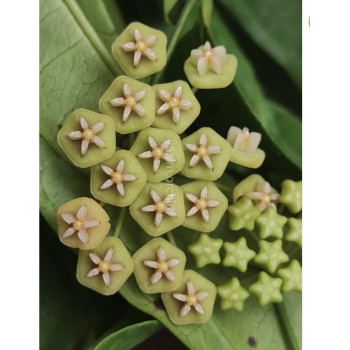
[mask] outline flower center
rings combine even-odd
[[[168,263],[166,262],[168,261],[158,261],[158,267],[157,271],[162,273],[166,273],[168,271],[169,267]]]
[[[267,205],[269,205],[271,201],[271,199],[270,194],[268,194],[264,193],[262,198],[261,201]]]
[[[83,221],[79,220],[74,220],[73,224],[73,228],[78,231],[82,229],[83,227]]]
[[[104,260],[101,260],[99,264],[98,265],[98,270],[102,273],[107,273],[109,271],[110,267],[110,263]]]
[[[124,101],[125,106],[131,108],[131,109],[135,107],[136,103],[136,100],[134,96],[129,96],[125,98],[125,103]]]
[[[200,198],[196,200],[195,206],[196,206],[198,210],[203,210],[207,208],[208,204],[208,203],[205,198]]]
[[[197,303],[197,296],[194,294],[188,294],[186,297],[186,303],[190,306],[195,306]]]
[[[180,104],[180,102],[178,98],[174,96],[175,97],[171,97],[168,103],[169,103],[170,107],[173,108],[178,108]]]
[[[122,183],[123,181],[123,174],[120,172],[116,171],[115,173],[114,171],[111,177],[111,180],[116,184]]]
[[[202,158],[208,155],[208,151],[207,147],[203,146],[199,146],[201,147],[198,147],[196,153],[197,151],[197,155],[201,158]]]
[[[85,130],[84,128],[82,135],[84,140],[91,142],[93,138],[95,135],[95,134],[92,129],[86,128]]]
[[[213,50],[207,50],[205,53],[205,57],[208,59],[209,59],[215,54],[211,51]]]
[[[158,213],[164,213],[166,211],[167,207],[166,203],[163,201],[159,201],[155,203],[155,211]]]
[[[152,150],[152,154],[153,158],[158,159],[162,159],[164,154],[164,150],[160,147],[156,147]]]
[[[135,50],[141,53],[143,53],[146,49],[147,47],[144,41],[142,40],[140,40],[136,42],[134,48],[135,46]]]

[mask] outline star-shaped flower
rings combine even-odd
[[[289,218],[288,221],[288,225],[289,227],[285,237],[286,240],[297,243],[302,249],[302,219],[293,218]]]
[[[211,48],[211,44],[207,41],[205,44],[203,49],[195,49],[191,51],[191,57],[192,61],[197,67],[198,72],[200,76],[204,76],[210,69],[217,74],[221,74],[221,65],[226,57],[226,50],[224,46],[218,46],[214,48]]]
[[[149,47],[151,47],[155,44],[156,40],[156,36],[152,35],[147,37],[143,40],[140,32],[137,28],[136,30],[135,28],[134,35],[135,42],[129,42],[122,45],[123,50],[127,52],[135,52],[134,55],[134,66],[137,66],[139,63],[142,55],[146,56],[146,57],[152,61],[156,61],[156,57],[154,51]]]
[[[207,198],[208,194],[207,191],[207,187],[204,187],[201,192],[199,198],[193,194],[185,193],[186,198],[195,204],[187,213],[187,217],[191,216],[195,214],[200,211],[202,215],[202,217],[205,222],[209,222],[209,212],[207,208],[215,207],[221,204],[219,203],[221,202],[214,200],[208,200]]]
[[[101,190],[106,189],[110,187],[114,184],[115,184],[119,193],[122,197],[124,197],[125,191],[123,183],[133,181],[137,179],[137,177],[133,175],[129,174],[123,174],[125,162],[124,159],[123,159],[118,162],[115,172],[112,168],[104,165],[101,165],[102,170],[108,175],[110,176],[110,180],[109,178],[100,188]]]
[[[180,116],[180,110],[188,110],[192,108],[192,104],[190,101],[183,99],[180,98],[182,93],[182,88],[180,85],[176,90],[173,96],[167,91],[163,90],[159,90],[159,96],[165,103],[157,110],[157,114],[160,115],[164,114],[164,113],[170,109],[172,111],[172,115],[174,123],[178,123]]]
[[[297,260],[292,260],[292,261],[288,267],[277,271],[278,275],[283,278],[283,284],[282,289],[284,292],[293,291],[297,291],[301,293],[302,291],[302,268]]]
[[[261,140],[261,134],[256,132],[249,132],[249,129],[245,127],[241,129],[237,127],[233,126],[228,130],[227,140],[235,150],[248,153],[254,153],[256,150]]]
[[[146,92],[142,90],[138,92],[133,95],[132,94],[131,90],[128,84],[124,83],[123,87],[124,99],[123,97],[119,97],[114,99],[110,102],[112,106],[121,107],[121,106],[125,107],[123,114],[123,122],[127,121],[129,117],[132,110],[133,110],[140,116],[144,116],[146,112],[144,107],[139,103],[138,103],[144,96]]]
[[[178,293],[174,293],[173,296],[176,299],[185,303],[185,305],[181,308],[180,313],[181,316],[185,316],[193,307],[199,314],[204,314],[204,311],[202,306],[199,302],[204,299],[209,295],[206,291],[201,291],[197,293],[196,292],[194,287],[191,281],[190,280],[187,284],[187,294]]]
[[[229,225],[230,229],[235,231],[244,228],[250,231],[254,229],[255,223],[255,219],[260,216],[260,211],[254,206],[251,200],[247,197],[243,196],[236,202],[228,207],[229,217]]]
[[[156,212],[154,222],[156,226],[159,226],[162,220],[163,216],[164,213],[168,215],[168,216],[175,217],[177,216],[176,212],[169,206],[168,206],[173,199],[175,195],[174,194],[170,194],[163,199],[161,199],[159,195],[153,190],[152,189],[150,193],[154,203],[155,204],[145,206],[141,208],[142,211],[147,212]]]
[[[282,279],[278,278],[271,278],[268,274],[264,272],[260,272],[258,281],[249,287],[249,290],[253,293],[258,297],[259,303],[262,307],[272,302],[282,302],[283,298],[280,292],[280,290],[282,283]]]
[[[273,242],[268,242],[261,240],[259,244],[260,249],[258,254],[255,256],[254,261],[266,267],[270,273],[274,273],[280,264],[288,261],[289,259],[288,255],[282,250],[282,240],[277,240]]]
[[[248,262],[257,254],[252,250],[247,247],[246,238],[242,237],[234,243],[228,242],[224,242],[224,248],[226,252],[225,259],[224,257],[223,264],[225,266],[231,266],[237,268],[239,271],[244,272],[247,270]]]
[[[252,199],[255,203],[255,205],[261,212],[265,210],[267,207],[271,207],[276,210],[277,210],[276,205],[274,202],[276,202],[279,197],[279,193],[272,193],[271,191],[271,187],[269,183],[265,181],[264,183],[257,185],[257,188],[255,192],[246,193],[245,195]]]
[[[194,144],[186,144],[185,147],[190,151],[196,154],[192,156],[192,157],[190,161],[190,167],[193,167],[197,165],[200,159],[202,159],[209,169],[212,169],[213,167],[210,157],[210,155],[218,154],[221,150],[220,146],[215,145],[211,145],[207,146],[207,138],[205,134],[202,134],[200,138],[199,145],[200,146],[198,146]]]
[[[148,136],[148,140],[149,144],[152,149],[152,151],[147,151],[140,154],[137,156],[144,159],[149,158],[154,158],[153,165],[153,171],[156,172],[159,168],[161,159],[165,160],[167,162],[176,162],[176,161],[173,157],[173,156],[168,153],[165,152],[166,150],[169,146],[171,142],[171,140],[170,139],[165,141],[159,146],[157,144],[155,140],[150,136]]]
[[[171,268],[175,266],[180,262],[179,259],[171,259],[167,260],[166,254],[164,250],[165,249],[159,248],[157,252],[158,261],[154,261],[148,260],[143,261],[143,264],[156,270],[152,276],[151,277],[151,283],[154,284],[158,282],[162,277],[164,275],[168,280],[173,281],[174,281],[175,277],[172,271],[171,272]]]
[[[210,238],[209,234],[202,233],[197,241],[191,245],[188,246],[188,250],[195,256],[196,260],[197,267],[201,268],[210,263],[215,264],[219,264],[221,260],[220,256],[219,251],[223,243],[222,239],[216,239]]]
[[[283,228],[286,223],[288,219],[285,216],[279,215],[273,208],[269,207],[256,219],[256,224],[258,228],[259,235],[261,239],[265,239],[269,237],[275,237],[281,239],[283,236]]]
[[[249,293],[245,288],[241,287],[239,280],[234,276],[230,281],[224,284],[217,287],[217,291],[221,298],[221,309],[226,310],[231,308],[239,311],[243,311],[243,305],[246,298],[247,300]]]
[[[302,181],[295,182],[291,180],[284,180],[281,185],[281,194],[279,198],[279,202],[283,204],[294,214],[299,212],[302,208]]]
[[[70,213],[63,213],[61,216],[65,222],[72,225],[71,227],[67,229],[63,235],[63,239],[69,237],[77,232],[79,239],[84,243],[89,243],[89,238],[88,229],[96,226],[101,223],[97,220],[87,220],[87,205],[82,205],[75,216]]]
[[[113,248],[110,248],[103,259],[100,259],[100,258],[97,254],[93,253],[89,253],[89,255],[92,261],[97,265],[99,265],[97,267],[88,272],[87,277],[92,277],[97,275],[101,272],[103,280],[106,286],[109,286],[110,282],[110,277],[109,272],[118,271],[122,270],[123,266],[120,264],[115,264],[111,263],[111,260],[113,256]]]
[[[87,122],[83,116],[80,116],[80,121],[81,127],[83,131],[74,131],[69,133],[68,136],[71,140],[82,140],[81,149],[81,154],[84,155],[87,153],[90,141],[91,142],[92,142],[96,145],[101,148],[105,148],[105,145],[101,138],[96,135],[97,134],[101,131],[102,131],[104,127],[104,123],[102,122],[96,124],[90,128]]]

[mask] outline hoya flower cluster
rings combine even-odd
[[[228,199],[214,182],[221,177],[230,161],[251,168],[259,168],[266,155],[258,147],[262,135],[244,128],[231,127],[226,140],[210,127],[203,127],[191,134],[182,135],[200,114],[200,105],[189,84],[180,80],[151,86],[139,80],[161,70],[166,64],[166,37],[162,32],[134,21],[129,25],[113,44],[112,53],[125,74],[117,77],[101,97],[99,104],[100,113],[84,109],[76,110],[58,133],[58,142],[70,160],[80,168],[91,167],[90,188],[92,196],[102,203],[86,197],[73,199],[60,207],[57,214],[59,239],[68,246],[80,249],[77,272],[78,282],[105,295],[115,294],[133,272],[140,289],[145,293],[160,293],[170,319],[176,324],[201,323],[211,318],[217,291],[221,297],[223,310],[232,307],[240,310],[249,294],[234,276],[231,281],[217,288],[213,283],[193,270],[186,268],[186,253],[165,239],[172,229],[182,226],[202,233],[198,241],[189,247],[189,251],[196,256],[197,267],[201,268],[209,263],[219,264],[221,260],[219,250],[224,247],[226,254],[223,264],[245,272],[249,261],[253,259],[271,274],[277,272],[284,281],[283,290],[298,290],[298,261],[293,261],[290,268],[277,269],[290,258],[282,250],[283,227],[289,219],[290,229],[284,239],[302,244],[298,232],[298,218],[287,218],[276,213],[277,203],[282,203],[293,213],[298,213],[302,207],[296,202],[302,199],[295,193],[295,182],[284,182],[281,196],[264,181],[238,185],[234,191],[234,204],[228,208]],[[183,67],[189,81],[196,88],[209,89],[222,88],[232,83],[237,67],[236,57],[227,54],[223,46],[213,47],[208,42],[193,51]],[[131,216],[152,239],[132,256],[118,236],[123,222],[118,222],[115,236],[107,236],[110,229],[109,216],[103,208],[104,204],[128,209]],[[207,235],[216,229],[228,209],[230,217],[230,229],[235,230],[252,230],[257,227],[260,238],[277,237],[275,242],[260,241],[258,254],[247,246],[244,236],[233,243],[211,238]],[[265,295],[272,277],[261,275],[261,281],[249,288],[259,296],[262,305],[270,301],[279,301],[274,283],[274,297]],[[116,147],[116,140],[125,140],[125,135],[129,135],[129,147]],[[188,180],[181,187],[175,183],[177,173]],[[273,281],[283,282],[280,278],[274,277]]]

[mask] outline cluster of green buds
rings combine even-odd
[[[288,219],[276,213],[276,200],[294,213],[300,212],[296,188],[298,184],[286,181],[282,186],[282,194],[278,195],[258,177],[244,181],[234,189],[234,204],[228,207],[228,200],[214,182],[222,176],[229,162],[256,169],[263,163],[265,155],[258,147],[262,135],[232,126],[226,140],[210,127],[204,127],[189,135],[182,135],[200,114],[201,107],[194,94],[197,89],[213,89],[225,87],[232,83],[238,66],[235,56],[226,54],[226,49],[222,46],[212,48],[209,42],[191,52],[183,67],[193,90],[187,82],[180,80],[152,86],[138,80],[160,71],[165,66],[167,38],[162,32],[137,22],[130,24],[116,40],[112,47],[113,56],[125,73],[114,80],[99,101],[100,113],[84,109],[75,110],[58,133],[58,143],[74,165],[83,168],[91,167],[90,186],[91,194],[101,204],[90,198],[78,198],[62,204],[57,213],[59,239],[67,246],[80,249],[77,270],[78,282],[106,296],[116,293],[133,272],[139,287],[143,293],[160,293],[170,319],[177,324],[202,323],[211,317],[217,292],[222,297],[222,309],[233,307],[241,311],[244,299],[249,295],[235,276],[227,283],[218,287],[194,270],[186,269],[186,253],[161,236],[180,226],[202,232],[198,241],[188,248],[196,257],[198,269],[210,263],[218,264],[221,260],[219,252],[222,245],[227,252],[223,264],[245,272],[250,259],[264,267],[270,274],[277,273],[284,281],[283,290],[295,290],[297,281],[295,275],[299,265],[293,261],[289,268],[276,269],[289,258],[282,251],[282,227]],[[132,256],[119,238],[109,235],[110,219],[101,203],[122,208],[129,207],[130,215],[147,234],[153,237]],[[230,229],[235,230],[258,228],[260,238],[277,237],[277,242],[261,241],[259,254],[248,248],[246,240],[242,237],[235,243],[210,238],[208,234],[216,229],[228,209],[230,216]],[[262,273],[259,281],[249,289],[260,296],[262,306],[268,301],[278,301],[276,296],[266,296],[267,291],[283,280]],[[299,218],[288,218],[290,228],[284,239],[301,244]],[[124,150],[116,146],[117,134],[129,134],[130,147]],[[177,173],[190,181],[180,187],[173,183]]]

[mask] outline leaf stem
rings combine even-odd
[[[171,243],[175,246],[177,246],[176,243],[175,239],[173,235],[172,231],[168,231],[170,232],[167,232],[167,237],[170,243]]]
[[[188,0],[182,11],[175,28],[175,30],[169,42],[167,49],[167,61],[168,63],[174,51],[182,31],[186,23],[190,13],[194,5],[196,4],[197,0]],[[162,76],[164,72],[164,68],[163,70],[159,72],[153,77],[152,84],[153,85],[157,84],[161,79]]]
[[[277,314],[284,332],[284,334],[286,338],[286,342],[290,349],[293,350],[299,350],[299,347],[292,328],[290,322],[285,306],[284,302],[279,303],[274,303],[275,310]]]
[[[96,33],[94,29],[86,18],[83,12],[78,5],[75,0],[63,0],[68,9],[71,13],[90,42],[112,73],[117,76],[124,74],[120,68],[115,61],[112,56]]]
[[[119,237],[121,229],[123,225],[125,217],[126,211],[126,207],[122,207],[120,213],[117,224],[115,231],[113,236],[115,237]]]

